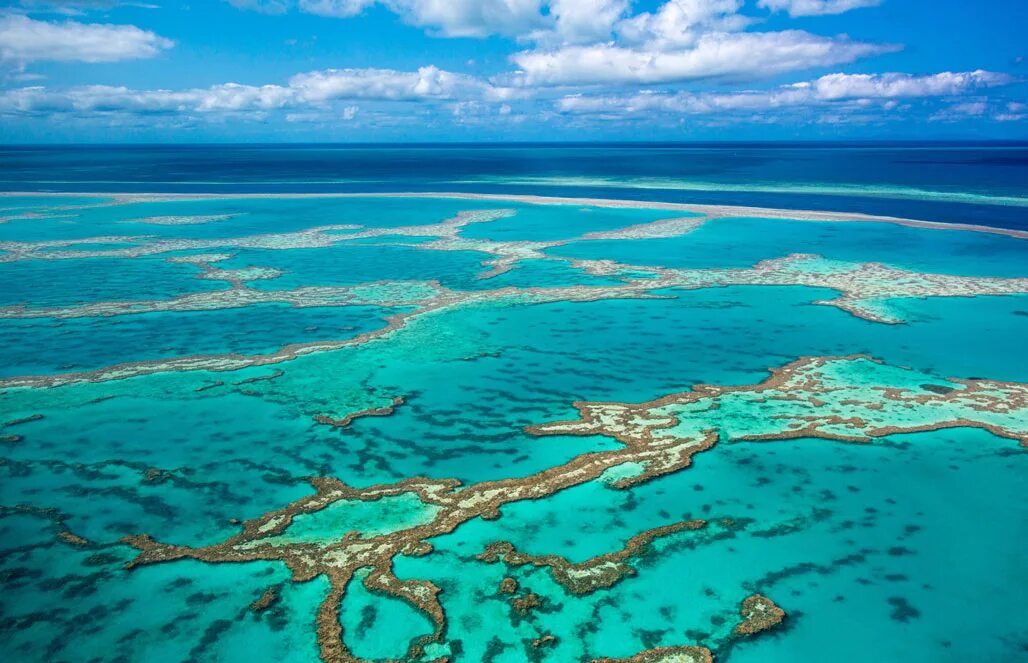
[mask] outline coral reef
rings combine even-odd
[[[340,602],[361,569],[372,569],[362,580],[366,588],[404,600],[430,617],[435,630],[410,644],[411,657],[444,637],[446,621],[437,586],[428,581],[398,579],[393,572],[393,561],[398,555],[423,556],[434,550],[428,539],[451,532],[472,518],[496,518],[504,504],[547,497],[565,489],[599,479],[610,469],[626,465],[635,469],[610,484],[614,489],[622,489],[689,467],[692,457],[722,441],[768,441],[805,437],[848,442],[864,442],[887,435],[962,426],[982,428],[1028,445],[1028,384],[976,380],[938,380],[911,370],[892,368],[860,355],[843,357],[807,357],[771,371],[769,379],[755,385],[731,386],[698,385],[691,391],[674,394],[646,403],[575,403],[580,419],[532,426],[527,430],[536,435],[605,435],[621,442],[620,448],[584,453],[565,463],[528,476],[477,483],[465,487],[455,480],[418,477],[357,489],[331,477],[310,480],[316,493],[242,524],[242,532],[218,544],[197,548],[157,542],[146,534],[126,538],[125,542],[141,551],[128,567],[190,558],[218,564],[280,559],[299,582],[324,574],[332,587],[319,608],[316,622],[322,658],[329,662],[358,660],[345,645],[339,614]],[[373,501],[410,492],[430,510],[422,524],[366,535],[358,531],[342,532],[331,542],[280,539],[298,515],[314,513],[343,500]],[[573,592],[583,593],[612,584],[629,572],[618,565],[659,536],[704,526],[698,521],[687,521],[634,536],[622,550],[574,566],[558,556],[541,558],[520,555],[508,544],[494,544],[484,555],[485,562],[502,557],[506,563],[548,566],[556,579]],[[744,605],[744,617],[753,621],[747,630],[776,615],[772,604],[756,599]],[[531,610],[539,603],[530,593],[512,599],[515,609]],[[687,648],[677,654],[700,656],[700,650]],[[755,616],[758,602],[769,615]],[[628,660],[675,660],[649,657]],[[617,572],[597,571],[615,565]]]
[[[740,607],[740,614],[743,619],[734,629],[734,634],[740,636],[750,636],[773,628],[782,622],[786,616],[784,611],[770,599],[760,594],[755,594],[745,598]]]

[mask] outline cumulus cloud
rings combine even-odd
[[[293,8],[309,13],[344,18],[354,16],[366,8],[377,4],[397,14],[405,23],[428,30],[432,34],[445,37],[481,37],[499,35],[548,44],[573,44],[607,41],[615,30],[631,28],[623,22],[628,19],[633,0],[227,0],[236,7],[270,13],[283,13]],[[737,11],[742,6],[742,0],[669,0],[655,14],[644,12],[633,18],[637,23],[651,23],[655,29],[662,29],[669,35],[677,28],[697,29],[707,16]],[[741,26],[751,20],[736,16],[731,22]]]
[[[786,11],[792,17],[838,14],[854,9],[879,5],[882,0],[759,0],[757,5],[774,11]]]
[[[449,37],[483,37],[494,34],[513,36],[524,35],[544,27],[549,19],[543,13],[550,0],[227,0],[231,4],[239,8],[271,14],[280,14],[293,9],[312,14],[342,18],[352,17],[370,6],[378,4],[399,15],[405,23],[430,30],[433,34]]]
[[[406,72],[382,69],[360,69],[326,70],[297,75],[289,81],[289,88],[302,102],[318,102],[336,99],[371,99],[401,101],[428,99],[447,99],[470,96],[504,96],[504,92],[471,76],[445,71],[431,65],[412,72]]]
[[[896,107],[896,100],[926,97],[950,97],[989,87],[1010,83],[1014,79],[1004,74],[979,70],[962,73],[946,72],[921,76],[897,73],[870,75],[829,74],[812,81],[787,85],[768,90],[721,93],[677,93],[673,94],[645,93],[623,96],[594,96],[572,95],[559,99],[557,109],[565,113],[605,115],[615,117],[645,113],[669,113],[695,115],[708,115],[727,112],[748,112],[774,110],[795,107],[818,107],[844,104],[859,108],[877,101],[882,109],[890,109]]]
[[[1017,102],[1008,102],[1001,111],[998,112],[992,117],[996,120],[1002,122],[1013,122],[1022,120],[1028,118],[1028,104]]]
[[[959,94],[973,88],[991,87],[1011,82],[1011,77],[1005,74],[980,70],[962,73],[944,72],[931,75],[920,76],[898,73],[889,73],[872,75],[862,74],[829,74],[818,79],[813,84],[817,97],[826,100],[861,97],[875,98],[937,96]]]
[[[982,116],[986,113],[988,106],[987,100],[981,99],[968,101],[951,104],[928,117],[929,121],[938,122],[954,122]]]
[[[332,102],[359,100],[386,101],[390,102],[468,100],[491,102],[512,97],[507,91],[466,75],[444,71],[434,67],[424,67],[407,72],[385,69],[361,69],[323,70],[296,75],[285,85],[254,86],[229,83],[203,88],[180,90],[138,90],[114,86],[82,86],[60,91],[52,91],[40,86],[26,87],[0,92],[0,113],[34,115],[65,113],[92,114],[128,113],[141,114],[167,114],[254,113],[283,109],[328,108]],[[353,119],[359,108],[351,105],[341,109],[343,119]]]
[[[120,0],[20,0],[19,7],[28,11],[45,11],[58,13],[66,15],[81,15],[93,10],[108,10],[121,5],[152,9],[159,7],[151,3]]]
[[[887,51],[890,47],[843,39],[827,38],[800,31],[755,33],[709,33],[699,36],[693,46],[684,49],[656,50],[644,47],[635,48],[609,44],[567,47],[551,51],[525,51],[511,57],[520,70],[512,81],[525,85],[624,84],[630,83],[647,84],[679,82],[698,79],[723,78],[734,80],[750,80],[813,67],[847,63],[862,57]]]
[[[22,65],[37,61],[76,61],[94,63],[154,57],[161,51],[172,47],[174,42],[149,31],[130,25],[90,24],[71,21],[53,22],[38,20],[19,14],[0,15],[0,61]]]
[[[400,16],[402,20],[412,25],[429,28],[438,35],[450,37],[483,37],[493,34],[512,36],[527,34],[544,26],[548,20],[541,14],[544,0],[382,0],[382,4]]]
[[[284,11],[289,7],[326,15],[349,17],[376,3],[399,15],[402,21],[445,37],[484,37],[495,34],[513,37],[532,46],[510,56],[519,71],[514,75],[496,78],[508,85],[535,86],[667,83],[705,78],[744,80],[773,76],[785,72],[847,63],[859,58],[895,49],[890,46],[865,43],[842,37],[828,37],[795,30],[755,32],[746,31],[757,19],[739,13],[745,6],[744,0],[666,0],[652,10],[632,14],[632,0],[230,0],[233,4],[270,11]],[[804,13],[837,11],[869,0],[765,0],[772,8]]]
[[[752,23],[753,19],[737,13],[743,4],[742,0],[671,0],[660,6],[655,13],[644,12],[622,21],[617,28],[620,41],[630,44],[644,45],[651,49],[664,49],[693,46],[701,35],[708,32],[733,32],[741,30]]]
[[[609,39],[616,25],[628,11],[630,4],[628,0],[552,0],[549,4],[549,15],[553,23],[548,28],[533,35],[534,39],[540,41],[556,41],[562,43],[587,43]]]
[[[289,0],[227,0],[231,5],[240,9],[255,11],[268,14],[282,14],[286,12],[291,8],[292,4]]]
[[[360,13],[366,8],[374,4],[375,0],[300,0],[299,7],[302,11],[317,15],[344,18],[354,16]]]

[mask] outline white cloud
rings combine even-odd
[[[715,77],[737,80],[765,78],[789,71],[836,65],[895,48],[797,31],[745,32],[757,19],[738,13],[745,7],[745,0],[665,0],[653,10],[632,14],[633,0],[230,0],[234,5],[280,12],[289,7],[326,15],[349,17],[376,3],[399,15],[402,21],[443,37],[483,37],[500,34],[534,45],[510,57],[521,70],[512,76],[500,76],[495,80],[522,86],[550,86],[584,84],[647,84]],[[844,5],[867,4],[868,0],[778,0],[765,0],[771,6],[797,12],[841,11]]]
[[[350,17],[377,3],[396,14],[406,23],[429,30],[434,35],[446,37],[482,37],[498,35],[551,44],[592,43],[606,41],[626,18],[632,5],[632,0],[227,0],[236,7],[269,13],[282,13],[294,7],[301,11],[325,16]],[[669,0],[657,14],[644,13],[637,16],[638,20],[669,23],[679,14],[679,24],[686,21],[698,26],[698,19],[707,14],[734,13],[742,4],[742,0]]]
[[[444,71],[431,65],[412,72],[405,72],[382,69],[360,69],[326,70],[297,75],[289,80],[289,87],[301,100],[309,102],[320,102],[335,99],[348,99],[365,98],[387,100],[447,99],[486,91],[489,86],[471,76]]]
[[[151,3],[126,0],[20,0],[19,5],[21,9],[28,11],[44,11],[57,13],[70,16],[81,15],[97,10],[109,10],[120,5],[125,5],[137,8],[155,9],[160,7]]]
[[[0,16],[0,61],[14,63],[20,66],[36,61],[77,61],[94,63],[153,57],[164,49],[171,48],[175,42],[132,25],[86,24],[72,21],[60,22],[50,22],[32,19],[24,15],[7,14]]]
[[[749,112],[801,107],[842,106],[857,108],[876,105],[885,110],[896,108],[896,99],[927,97],[951,97],[984,88],[1010,83],[1012,78],[1004,74],[979,70],[961,73],[945,72],[924,76],[896,73],[873,75],[828,74],[813,81],[781,86],[770,90],[723,93],[679,93],[673,94],[645,93],[623,96],[593,96],[571,95],[558,101],[558,110],[568,113],[607,115],[617,117],[646,113],[668,113],[692,115],[708,115],[727,112]],[[964,110],[973,108],[967,104]]]
[[[737,13],[743,4],[742,0],[669,0],[654,13],[644,12],[621,22],[617,28],[620,41],[631,44],[643,44],[652,49],[665,49],[692,46],[702,34],[709,32],[733,32],[743,29],[752,23],[752,19]]]
[[[227,0],[231,5],[240,9],[255,11],[268,14],[282,14],[288,11],[292,3],[288,0]]]
[[[800,31],[755,33],[710,33],[700,36],[692,47],[672,50],[653,50],[645,47],[632,48],[609,44],[586,46],[572,46],[552,51],[527,51],[514,54],[512,58],[521,70],[513,80],[522,85],[639,84],[669,83],[707,78],[742,80],[762,78],[790,71],[850,62],[862,57],[887,51],[890,47],[848,40],[823,37]]]
[[[615,26],[628,10],[630,5],[629,0],[551,0],[549,4],[549,14],[554,24],[547,29],[536,34],[535,39],[545,41],[556,41],[560,43],[587,43],[609,39]]]
[[[513,36],[526,34],[545,26],[546,20],[541,13],[544,0],[380,0],[383,4],[409,24],[431,29],[441,36],[454,37],[483,37],[493,34]]]
[[[226,0],[237,8],[269,14],[282,14],[293,9],[326,17],[349,18],[376,4],[381,5],[400,16],[403,21],[414,26],[428,29],[434,34],[446,37],[483,37],[493,34],[512,36],[524,35],[544,27],[549,19],[543,14],[543,6],[551,0]]]
[[[289,100],[289,90],[276,86],[257,87],[232,84],[224,84],[209,88],[178,91],[162,90],[133,90],[125,87],[96,85],[75,87],[64,91],[51,91],[41,87],[28,87],[0,92],[0,112],[47,114],[67,112],[88,113],[108,113],[115,112],[144,114],[151,113],[211,112],[216,111],[266,110],[285,106]]]
[[[997,113],[992,117],[997,121],[1008,122],[1019,121],[1028,118],[1028,104],[1017,102],[1008,102],[1005,106],[1004,110]]]
[[[375,0],[299,0],[299,10],[309,13],[323,16],[344,18],[354,16],[360,13],[366,8],[375,3]]]
[[[879,5],[882,0],[759,0],[757,5],[774,11],[787,11],[791,17],[839,14],[854,9]]]
[[[953,104],[936,112],[929,117],[929,121],[936,121],[951,122],[965,120],[969,118],[975,118],[984,115],[988,107],[987,101],[981,99],[977,100],[962,102]]]
[[[551,3],[558,3],[563,0],[226,0],[235,7],[270,14],[281,14],[293,9],[317,15],[341,18],[351,17],[376,4],[381,5],[398,15],[408,24],[426,29],[439,36],[450,37],[484,37],[494,34],[509,36],[521,36],[547,27],[553,20],[543,9]],[[594,0],[594,2],[609,2],[613,0]],[[586,3],[590,0],[579,0],[578,4]]]
[[[955,105],[950,108],[950,111],[956,114],[972,116],[979,116],[984,114],[987,108],[986,102],[982,101],[977,101],[973,102],[967,102]]]
[[[1008,75],[981,70],[969,72],[944,72],[932,75],[920,76],[898,73],[889,73],[872,75],[858,74],[832,74],[821,77],[813,84],[818,97],[825,100],[860,97],[871,97],[875,98],[937,96],[959,94],[969,89],[1007,84],[1012,80]]]
[[[509,93],[470,76],[444,71],[434,67],[422,67],[416,71],[406,72],[382,69],[323,70],[296,75],[285,85],[254,86],[228,83],[200,89],[172,90],[138,90],[113,86],[81,86],[61,91],[52,91],[40,86],[26,87],[0,92],[0,113],[42,115],[60,113],[96,114],[130,113],[139,114],[192,114],[261,113],[278,109],[327,109],[336,101],[366,100],[392,102],[468,100],[478,102],[497,102],[512,97]],[[340,110],[344,119],[352,119],[358,111],[358,106],[348,105]],[[305,117],[301,112],[293,117]]]

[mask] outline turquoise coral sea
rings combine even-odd
[[[7,661],[317,661],[315,613],[329,586],[325,577],[295,583],[281,561],[211,564],[192,559],[125,569],[136,553],[121,537],[144,533],[168,543],[196,546],[222,542],[248,520],[314,492],[305,478],[325,475],[361,487],[418,476],[474,482],[532,474],[619,443],[604,436],[531,436],[524,427],[574,417],[576,401],[643,402],[703,384],[752,385],[798,357],[863,354],[931,376],[1028,382],[1028,296],[930,297],[888,302],[906,322],[889,325],[816,303],[836,296],[827,288],[786,285],[661,290],[656,298],[536,301],[511,297],[440,308],[363,342],[233,371],[159,371],[133,377],[47,386],[46,377],[189,356],[267,356],[288,345],[364,338],[415,305],[306,306],[271,301],[236,307],[59,317],[53,310],[103,301],[150,302],[241,287],[262,291],[397,281],[430,281],[459,292],[615,285],[621,281],[551,257],[614,261],[645,267],[742,268],[798,252],[851,263],[878,262],[915,272],[1011,278],[1028,276],[1028,241],[1003,235],[907,227],[884,223],[717,217],[677,237],[575,241],[582,236],[685,215],[662,210],[424,198],[237,198],[123,201],[83,198],[4,197],[3,244],[80,241],[0,263],[0,308],[30,314],[0,318],[0,378],[38,376],[38,385],[2,387],[0,463],[0,658]],[[702,644],[732,663],[819,661],[1017,661],[1028,657],[1026,455],[1017,442],[980,430],[955,428],[887,436],[867,445],[812,439],[720,443],[682,470],[621,491],[594,480],[543,498],[505,505],[498,520],[475,519],[434,540],[430,556],[396,558],[396,576],[435,582],[447,618],[444,645],[455,661],[572,661],[627,656],[658,646]],[[381,236],[306,248],[239,247],[232,239],[342,224],[378,229],[437,224],[462,212],[504,208],[515,213],[460,229],[462,239],[510,242],[569,240],[488,279],[475,243],[459,250],[434,250],[432,235]],[[734,520],[721,535],[687,532],[663,539],[633,562],[638,573],[608,589],[572,596],[542,568],[509,569],[474,558],[492,541],[507,540],[523,553],[563,555],[574,563],[618,549],[643,530],[693,518]],[[413,606],[351,582],[340,612],[346,645],[360,659],[402,658],[410,641],[432,631],[432,621]],[[342,502],[296,519],[282,538],[325,544],[355,529],[367,535],[409,528],[432,518],[431,510],[412,494],[373,502]],[[742,599],[757,592],[770,597],[788,613],[780,628],[746,640],[730,637]],[[508,573],[542,598],[540,609],[519,616],[496,588]],[[182,238],[209,240],[211,248],[139,256],[98,254]],[[209,269],[274,268],[280,276],[237,284],[197,277]],[[317,422],[387,405],[403,397],[391,415],[358,417],[342,428]],[[166,259],[214,251],[231,256],[206,266]],[[147,218],[216,217],[189,224],[159,224]],[[249,606],[271,588],[278,598],[264,611]],[[90,256],[45,258],[71,248]],[[544,633],[556,636],[555,645],[532,646]]]

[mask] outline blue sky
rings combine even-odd
[[[143,0],[7,0],[0,3],[0,142],[41,142],[661,140],[1028,138],[1028,3],[1023,0],[675,0]]]

